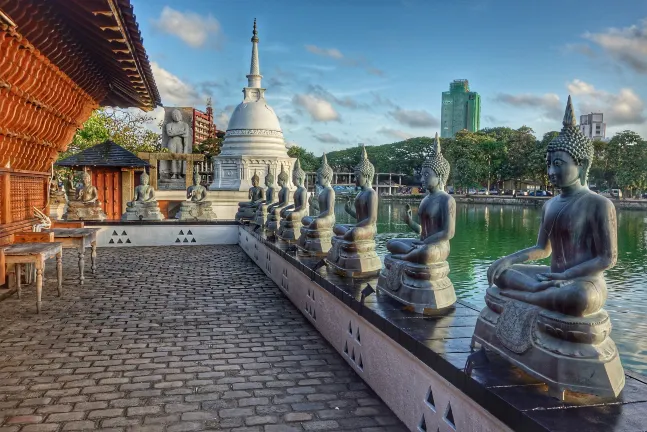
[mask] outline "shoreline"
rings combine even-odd
[[[545,201],[553,197],[534,197],[530,196],[516,197],[508,196],[462,195],[452,195],[457,203],[479,204],[512,205],[535,207],[541,207]],[[617,209],[642,210],[647,210],[647,200],[635,200],[627,199],[619,200],[609,198],[614,204]],[[380,200],[395,202],[418,202],[425,196],[421,194],[415,195],[390,195],[380,196]]]

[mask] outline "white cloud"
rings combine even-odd
[[[201,105],[205,103],[207,96],[197,91],[197,89],[190,84],[183,81],[178,77],[160,66],[157,62],[151,62],[151,67],[157,87],[160,93],[163,104],[169,106],[192,106]]]
[[[181,12],[173,9],[165,5],[158,20],[153,21],[155,28],[165,33],[178,37],[188,45],[195,48],[199,48],[204,46],[208,43],[214,47],[219,49],[221,38],[221,24],[210,14],[205,17],[193,12]]]
[[[400,108],[397,108],[389,112],[390,116],[400,123],[408,126],[417,128],[434,127],[440,124],[439,120],[425,110],[408,110]]]
[[[541,110],[544,116],[549,119],[554,120],[562,119],[564,107],[557,94],[550,93],[542,95],[524,94],[520,94],[516,95],[501,93],[494,98],[494,100],[514,107],[521,108],[537,109]]]
[[[333,48],[323,48],[313,45],[306,45],[305,47],[307,51],[322,56],[324,56],[336,59],[341,59],[345,56],[337,49]]]
[[[641,74],[647,74],[647,19],[641,21],[639,25],[635,25],[621,29],[611,28],[601,33],[587,33],[583,36],[594,43],[607,54],[620,63]]]
[[[383,127],[378,130],[377,133],[393,139],[401,140],[405,140],[413,137],[413,135],[403,131],[395,129],[387,128]]]
[[[348,142],[347,140],[343,140],[329,133],[316,133],[318,134],[314,134],[314,138],[319,141],[323,143],[338,144],[347,144]]]
[[[313,120],[319,122],[336,121],[340,121],[339,113],[337,112],[330,102],[310,94],[298,94],[293,97],[293,103],[299,107],[303,108],[309,113]]]
[[[606,91],[597,89],[592,85],[576,78],[566,86],[573,96],[581,97],[575,101],[576,105],[581,111],[583,115],[590,112],[602,112],[606,123],[611,127],[618,126],[644,124],[647,120],[644,103],[636,93],[631,88],[623,88],[616,94],[610,93]]]

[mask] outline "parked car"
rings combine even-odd
[[[517,196],[528,196],[529,194],[530,193],[526,190],[517,190],[519,191],[515,191],[517,192]]]
[[[477,194],[477,190],[473,188],[472,188],[470,189],[469,189],[467,193],[469,194],[467,195],[473,195]]]
[[[491,189],[489,192],[490,195],[499,195],[499,191],[496,189]]]
[[[488,193],[488,191],[484,188],[480,189],[477,193],[479,195],[487,195]]]
[[[611,189],[611,190],[610,194],[612,198],[620,199],[623,197],[622,192],[620,189]]]

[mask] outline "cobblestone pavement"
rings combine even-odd
[[[48,261],[42,315],[35,315],[35,287],[26,287],[21,301],[13,297],[0,303],[0,432],[103,431],[245,431],[276,432],[335,430],[404,432],[404,426],[267,278],[246,256],[238,246],[197,246],[185,247],[99,249],[97,276],[87,275],[84,288],[76,284],[77,268],[73,253],[64,252],[64,297],[56,297],[54,265]]]

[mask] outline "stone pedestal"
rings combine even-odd
[[[122,216],[122,221],[138,221],[140,220],[157,221],[165,220],[161,212],[157,201],[151,201],[147,202],[139,201],[133,201]]]
[[[76,221],[103,221],[108,217],[103,211],[99,202],[86,203],[79,201],[70,201],[67,207],[67,211],[64,217],[65,220]]]
[[[212,202],[210,201],[201,201],[197,202],[189,201],[184,201],[181,205],[178,217],[179,221],[211,221],[216,220],[217,216],[213,209]]]
[[[268,208],[270,204],[260,204],[257,208],[254,220],[251,222],[255,225],[263,227],[265,224],[267,220],[268,212]]]
[[[279,227],[277,231],[277,237],[281,240],[290,244],[294,243],[298,241],[301,234],[301,230],[302,226],[301,220],[304,215],[299,215],[294,220],[282,219],[280,222]]]
[[[499,288],[493,285],[486,291],[486,305],[478,319],[472,341],[498,354],[511,363],[548,385],[549,391],[553,396],[563,399],[565,390],[590,394],[606,397],[616,397],[624,386],[625,377],[616,346],[609,336],[611,329],[611,323],[607,312],[603,309],[596,313],[585,317],[576,317],[550,311],[502,296]]]
[[[58,202],[54,203],[49,203],[49,217],[54,220],[62,220],[67,212],[67,203],[63,202]]]
[[[242,223],[249,223],[256,218],[257,205],[253,205],[255,206],[251,206],[243,207],[239,206],[238,211],[235,216],[236,220]]]
[[[384,258],[384,266],[380,273],[378,281],[377,288],[401,303],[411,307],[418,313],[424,313],[425,309],[441,309],[453,305],[456,301],[456,296],[452,282],[448,277],[450,269],[447,261],[429,264],[418,264],[393,258],[390,254]]]
[[[266,235],[270,236],[274,236],[278,230],[280,225],[280,219],[279,214],[282,207],[269,212],[268,213],[265,228]]]
[[[297,245],[299,251],[303,256],[324,257],[328,255],[328,253],[332,247],[332,239],[334,234],[331,228],[317,230],[319,229],[310,229],[304,226],[300,230],[300,236]]]
[[[335,236],[332,239],[332,246],[326,258],[326,264],[333,269],[336,273],[346,277],[356,277],[356,278],[376,276],[380,272],[381,266],[381,262],[375,250],[376,245],[374,239],[353,242],[344,240],[341,237]]]

